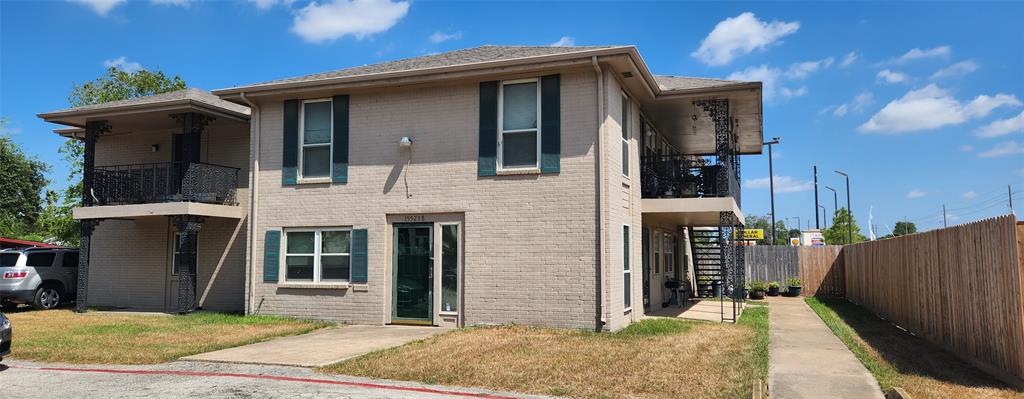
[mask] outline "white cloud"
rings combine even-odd
[[[834,115],[838,117],[841,117],[847,114],[848,110],[848,106],[845,103],[840,105],[834,109],[833,114]]]
[[[828,57],[821,60],[802,62],[791,64],[786,74],[789,78],[796,79],[803,79],[820,69],[826,69],[832,66],[835,61],[833,57]]]
[[[808,90],[806,86],[801,86],[795,89],[791,89],[787,87],[780,87],[780,93],[783,97],[788,98],[799,97],[803,96],[807,94]]]
[[[327,42],[349,35],[359,39],[388,30],[407,14],[410,4],[404,1],[378,0],[333,0],[320,4],[314,1],[295,12],[293,22],[292,31],[308,42],[318,43]]]
[[[1014,96],[1000,93],[992,97],[981,95],[966,104],[961,103],[945,90],[932,83],[923,88],[910,91],[900,98],[890,102],[866,122],[857,128],[863,133],[879,133],[890,134],[934,129],[949,125],[960,124],[970,119],[984,117],[993,109],[1003,106],[1017,107],[1023,104]]]
[[[865,91],[857,95],[849,102],[841,104],[833,109],[833,115],[837,117],[842,117],[851,111],[859,113],[863,111],[865,107],[874,102],[873,93]]]
[[[962,194],[961,197],[962,198],[966,200],[972,200],[976,198],[978,194],[974,191],[967,191]]]
[[[964,152],[972,152],[974,149],[973,145],[965,144],[960,146],[960,150]]]
[[[1019,155],[1024,154],[1024,146],[1012,140],[1000,144],[987,151],[978,153],[978,156],[987,158],[1008,156],[1011,155]]]
[[[974,134],[979,137],[987,138],[1003,136],[1012,133],[1024,131],[1024,112],[1021,113],[1013,117],[994,121],[984,126],[978,128],[974,130]]]
[[[910,199],[914,199],[923,197],[927,195],[926,193],[918,189],[914,189],[907,193],[906,198]]]
[[[96,13],[101,16],[106,16],[112,9],[121,4],[126,2],[128,0],[69,0],[69,1],[85,5],[92,9]]]
[[[846,55],[840,63],[840,68],[845,68],[849,66],[859,58],[859,54],[855,51],[851,51]]]
[[[786,176],[774,175],[774,186],[775,192],[782,193],[799,192],[812,190],[814,185],[813,181],[799,181],[790,176]],[[745,182],[745,186],[749,188],[769,188],[771,183],[768,176],[763,178],[749,179]]]
[[[269,9],[278,4],[283,4],[287,6],[291,5],[295,0],[246,0],[254,5],[261,10],[265,10]]]
[[[947,45],[924,50],[915,47],[894,60],[895,63],[900,64],[920,59],[935,58],[948,58],[951,53],[951,47]]]
[[[125,56],[121,56],[115,59],[107,60],[103,62],[104,67],[107,68],[113,67],[129,73],[133,73],[143,69],[143,67],[140,63],[132,61],[128,61]]]
[[[150,0],[152,4],[160,5],[177,6],[184,7],[188,7],[193,0]]]
[[[453,40],[458,40],[462,39],[462,32],[458,31],[450,34],[441,32],[440,31],[436,31],[429,36],[429,40],[433,43],[442,43],[446,41]]]
[[[725,65],[737,58],[756,50],[762,50],[778,42],[784,37],[795,33],[800,27],[800,22],[783,22],[774,20],[769,23],[759,20],[752,12],[745,12],[737,16],[720,21],[702,42],[699,48],[690,55],[708,65],[715,66]]]
[[[966,61],[962,61],[941,69],[932,74],[930,78],[932,79],[949,78],[963,76],[974,72],[979,69],[979,65],[971,59]]]
[[[763,84],[763,94],[766,100],[771,99],[776,93],[775,86],[781,74],[780,70],[776,68],[771,68],[764,64],[759,66],[752,66],[740,71],[731,73],[726,79],[730,80],[751,81],[761,81]]]
[[[882,69],[876,76],[876,80],[886,82],[884,83],[892,84],[904,82],[907,80],[907,76],[904,74],[899,72],[895,72],[888,69]]]
[[[555,42],[550,44],[549,46],[554,47],[560,47],[575,46],[576,38],[568,36],[562,36],[559,40]]]

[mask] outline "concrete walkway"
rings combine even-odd
[[[722,321],[723,310],[728,318],[732,318],[733,306],[732,302],[728,300],[723,303],[716,300],[704,300],[696,299],[687,301],[681,306],[671,306],[651,311],[647,313],[648,316],[657,317],[665,317],[718,322]],[[737,312],[741,314],[743,309],[741,303]]]
[[[873,398],[882,399],[883,395],[875,379],[862,364],[832,332],[802,298],[769,297],[770,318],[770,351],[769,390],[772,398]]]
[[[301,335],[276,338],[268,341],[184,357],[180,360],[234,363],[244,363],[312,367],[322,367],[374,351],[402,345],[413,341],[427,338],[451,330],[446,328],[406,326],[357,326],[353,325],[323,329]]]

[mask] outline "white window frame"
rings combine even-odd
[[[497,143],[497,165],[499,171],[506,170],[518,171],[527,170],[539,170],[541,161],[542,123],[542,105],[541,86],[539,78],[522,79],[501,81],[499,85],[498,102],[498,125],[497,130],[498,134]],[[504,87],[507,85],[517,84],[532,83],[536,84],[537,105],[536,109],[537,117],[537,126],[532,129],[515,129],[506,131],[503,126],[504,112]],[[527,132],[536,132],[536,162],[533,166],[511,167],[505,167],[503,160],[503,138],[506,133],[525,133]]]
[[[351,253],[352,245],[352,228],[348,227],[334,227],[330,228],[291,228],[283,229],[283,234],[281,257],[279,272],[279,282],[286,284],[310,284],[323,283],[327,284],[350,283],[352,274],[352,257]],[[336,279],[324,280],[321,278],[322,270],[321,255],[334,256],[349,256],[349,277],[346,279]],[[313,256],[314,260],[313,265],[313,280],[287,280],[287,259],[289,255],[294,256]],[[322,253],[322,232],[346,231],[349,232],[349,253]],[[303,232],[314,232],[314,252],[311,254],[288,254],[288,233],[301,233]]]
[[[462,227],[460,222],[446,222],[442,223],[438,223],[440,235],[438,234],[441,238],[438,242],[440,246],[440,263],[438,266],[440,270],[440,279],[438,300],[441,304],[438,306],[439,314],[449,316],[459,314],[462,308],[461,293],[462,260],[461,257],[462,245],[461,241],[462,231]],[[445,311],[443,308],[444,270],[443,257],[444,253],[443,238],[443,229],[447,226],[456,226],[456,245],[455,249],[456,253],[456,310],[452,311]]]
[[[622,175],[627,178],[630,176],[630,167],[629,163],[630,155],[630,141],[632,134],[630,127],[632,116],[631,101],[629,96],[625,92],[621,92],[622,109],[621,134],[621,143],[625,151],[622,156]]]
[[[333,111],[333,99],[329,98],[321,98],[317,99],[310,99],[302,101],[299,114],[298,165],[297,175],[299,180],[304,180],[308,181],[313,180],[330,180],[332,176],[333,166],[333,140],[334,136]],[[327,102],[331,104],[330,131],[329,135],[330,139],[329,144],[316,144],[306,145],[304,142],[304,133],[305,108],[307,103]],[[328,176],[305,177],[303,174],[304,168],[304,149],[307,147],[321,147],[328,146],[329,155],[328,162]]]
[[[674,235],[667,233],[664,236],[664,246],[663,253],[665,258],[664,265],[665,265],[664,270],[666,274],[674,273],[675,267],[674,268],[675,260]]]
[[[179,272],[176,272],[176,262],[180,232],[174,231],[172,233],[171,254],[171,276],[178,276]],[[199,262],[198,264],[199,256],[199,248],[198,231],[197,233],[196,246],[195,250],[196,258],[196,272],[194,276],[198,276],[199,268]]]
[[[656,240],[652,240],[654,259],[651,266],[653,267],[652,275],[661,275],[662,269],[659,265],[663,262],[661,247],[663,242],[659,239],[654,239]],[[659,238],[661,237],[662,233],[660,230],[654,230],[654,237]]]
[[[625,248],[625,240],[622,245],[624,245],[623,252],[624,259],[623,266],[624,267],[623,274],[625,281],[625,276],[629,275],[629,283],[630,287],[628,297],[624,292],[623,302],[628,301],[629,305],[624,307],[624,312],[628,312],[632,310],[634,292],[633,287],[632,271],[633,267],[632,268],[633,256],[627,256],[627,248]],[[629,224],[623,223],[623,238],[628,240],[632,245],[632,237],[633,232]],[[633,251],[633,247],[631,244],[628,249],[628,253],[631,255]]]

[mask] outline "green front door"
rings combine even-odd
[[[433,324],[432,304],[433,300],[433,224],[420,224],[394,224],[393,259],[394,259],[393,288],[393,308],[392,321],[398,323]]]

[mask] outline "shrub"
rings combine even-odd
[[[778,288],[780,287],[780,283],[777,281],[773,281],[768,283],[768,287],[771,288]]]
[[[758,291],[762,292],[767,291],[769,285],[767,282],[763,281],[755,281],[750,283],[750,290],[753,291],[757,292]]]
[[[803,286],[802,285],[802,280],[796,277],[791,277],[787,279],[787,282],[788,286],[799,287]]]

